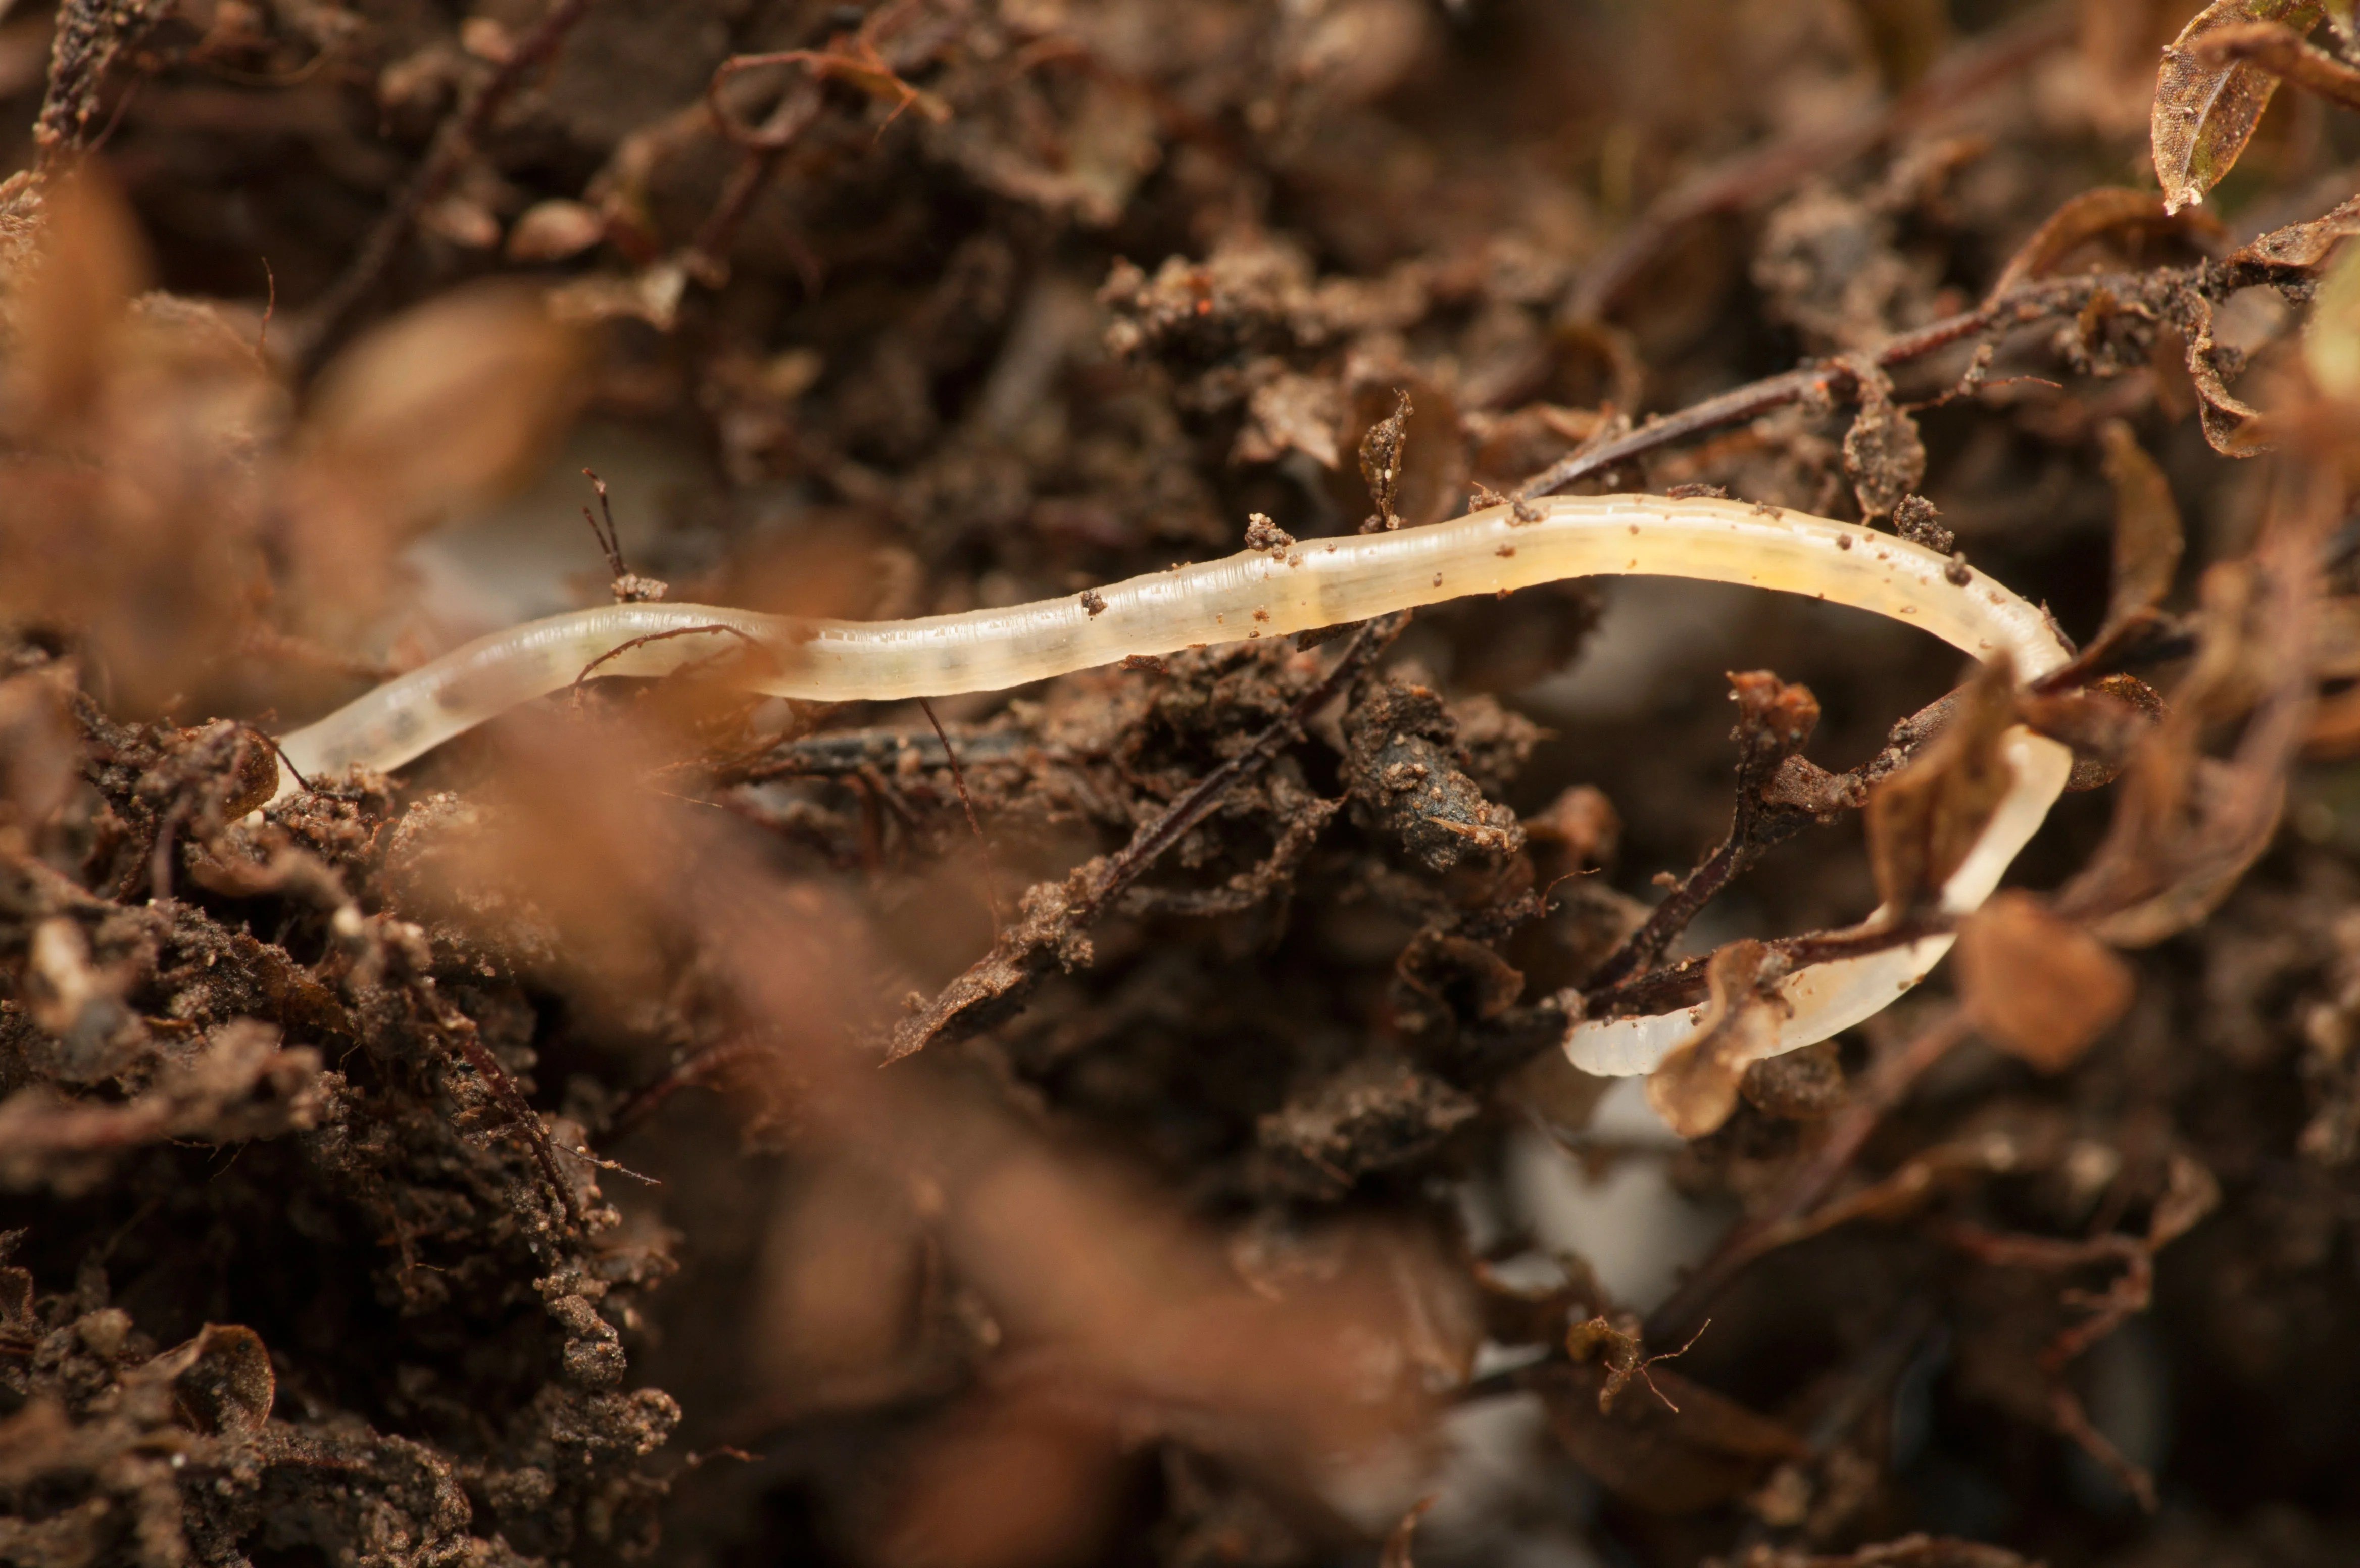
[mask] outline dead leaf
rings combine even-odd
[[[268,1421],[275,1398],[275,1376],[267,1348],[257,1333],[241,1325],[206,1324],[192,1340],[151,1360],[146,1370],[171,1383],[176,1414],[193,1430],[209,1434],[245,1436],[259,1431]]]
[[[2101,427],[2104,472],[2114,492],[2115,516],[2112,591],[2102,641],[2158,605],[2171,587],[2184,547],[2181,521],[2166,477],[2124,422],[2114,419]]]
[[[2318,0],[2216,0],[2195,16],[2164,52],[2150,118],[2151,150],[2168,214],[2199,203],[2232,169],[2249,140],[2278,84],[2278,77],[2256,65],[2241,61],[2209,64],[2199,47],[2208,33],[2255,22],[2283,22],[2304,33],[2318,23],[2322,11]]]
[[[2288,764],[2311,730],[2315,682],[2307,658],[2315,641],[2319,543],[2344,515],[2341,477],[2325,469],[2291,471],[2264,521],[2263,541],[2255,558],[2214,564],[2199,580],[2198,652],[2166,716],[2132,753],[2105,845],[2059,896],[2059,909],[2116,947],[2147,946],[2191,926],[2215,908],[2272,840],[2285,803]],[[2228,757],[2207,756],[2202,742],[2241,720]]]
[[[2065,787],[2071,793],[2101,788],[2120,775],[2138,744],[2160,723],[2168,710],[2159,694],[2136,676],[2114,673],[2086,685],[2070,685],[2056,691],[2037,690],[2019,695],[2020,718],[2028,728],[2068,745],[2073,752],[2073,767]]]
[[[2197,48],[2203,61],[2215,67],[2232,62],[2246,62],[2283,81],[2349,107],[2360,107],[2360,72],[2304,42],[2301,35],[2289,27],[2265,22],[2225,27],[2207,37]]]
[[[68,707],[70,685],[49,671],[36,671],[0,681],[0,827],[28,827],[43,822],[66,801],[75,783],[78,743]]]
[[[464,509],[482,505],[530,477],[586,394],[583,338],[553,318],[537,291],[509,284],[486,284],[454,291],[400,315],[354,344],[326,369],[297,443],[300,455],[290,481],[290,551],[300,605],[331,607],[328,633],[338,630],[333,611],[364,612],[373,607],[387,561],[409,539]]]
[[[352,477],[381,480],[393,491],[376,502],[415,527],[456,506],[480,502],[525,479],[581,397],[581,345],[574,334],[554,323],[533,291],[492,284],[455,291],[406,313],[353,345],[324,372],[302,433],[311,461]]]
[[[1734,1111],[1747,1068],[1776,1053],[1784,1005],[1765,993],[1765,984],[1775,977],[1770,950],[1759,941],[1743,939],[1726,945],[1712,955],[1707,970],[1710,1001],[1696,1034],[1670,1050],[1646,1080],[1647,1102],[1677,1135],[1692,1139],[1718,1129]]]
[[[2186,367],[2198,399],[2201,424],[2209,444],[2224,456],[2251,457],[2272,450],[2277,440],[2272,422],[2259,410],[2233,394],[2214,357],[2217,348],[2213,336],[2213,311],[2211,302],[2191,290],[2181,299]]]
[[[126,330],[130,302],[144,285],[148,269],[146,249],[134,218],[117,189],[98,166],[87,164],[49,186],[41,203],[43,219],[32,272],[10,312],[16,333],[5,389],[7,422],[25,432],[52,430],[82,417],[97,398],[114,365],[118,340]]]
[[[2053,914],[2038,897],[2013,889],[1996,894],[1961,927],[1955,956],[1958,983],[1972,1023],[1994,1044],[2043,1072],[2059,1072],[2071,1065],[2128,1007],[2135,987],[2127,968],[2114,952],[2081,927]]]
[[[1574,1461],[1609,1490],[1637,1508],[1663,1515],[1699,1512],[1749,1491],[1773,1464],[1804,1456],[1808,1447],[1792,1430],[1666,1368],[1653,1374],[1664,1398],[1624,1399],[1601,1411],[1599,1396],[1612,1374],[1606,1364],[1594,1360],[1578,1364],[1546,1363],[1518,1375],[1521,1385],[1540,1397],[1554,1433]]]
[[[2002,739],[2016,718],[2015,679],[2012,663],[2005,655],[1985,665],[1961,693],[1947,725],[1903,770],[1873,786],[1864,816],[1873,870],[1884,908],[1896,919],[1931,904],[1974,845],[2014,780],[2002,751]]]
[[[2004,268],[1985,297],[1995,300],[2026,282],[2046,275],[2075,249],[2119,228],[2161,232],[2180,231],[2201,240],[2217,240],[2223,231],[2219,222],[2204,213],[2168,213],[2156,194],[2128,188],[2099,188],[2082,192],[2066,201],[2023,243]]]
[[[2234,251],[2227,259],[2231,265],[2256,265],[2303,269],[2317,267],[2344,239],[2360,233],[2360,197],[2348,199],[2325,214],[2270,231]]]

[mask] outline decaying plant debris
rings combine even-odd
[[[2360,405],[2360,60],[2349,3],[1860,0],[486,0],[468,7],[235,0],[63,0],[0,16],[0,1562],[37,1564],[1494,1562],[1852,1568],[2346,1563],[2360,1556],[2348,1462],[2360,1381],[2360,567],[2350,493]],[[567,591],[869,618],[1060,597],[1176,561],[1402,527],[1567,488],[1698,489],[1885,526],[2046,601],[2081,652],[2031,691],[1891,630],[1787,605],[1559,587],[1303,638],[1201,648],[989,698],[831,710],[737,695],[729,638],[682,679],[583,682],[391,777],[281,779],[272,736],[483,627],[483,604],[421,566],[420,540],[581,460],[608,476]],[[1770,984],[1797,965],[1949,929],[1934,894],[1996,799],[1999,737],[2020,722],[2071,745],[2078,789],[1934,984],[1836,1042],[1768,1057]],[[1601,1178],[1664,1168],[1720,1235],[1661,1299],[1626,1301],[1519,1196],[1520,1171],[1563,1143]],[[1572,1020],[1678,1005],[1703,1023],[1645,1086],[1676,1154],[1589,1127],[1601,1091],[1556,1051]],[[670,486],[629,479],[632,442],[671,453]]]

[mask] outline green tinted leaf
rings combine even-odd
[[[2322,0],[2216,0],[2192,19],[2165,52],[2151,112],[2151,145],[2168,213],[2197,203],[2234,168],[2278,84],[2277,76],[2248,62],[2207,63],[2195,46],[2210,32],[2256,23],[2278,23],[2305,35],[2321,21]]]

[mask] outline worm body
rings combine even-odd
[[[2071,655],[2045,613],[1989,578],[1898,538],[1846,523],[1724,499],[1614,496],[1548,499],[1526,507],[1527,521],[1502,505],[1431,527],[1298,543],[1143,576],[1084,595],[1006,609],[889,622],[787,620],[740,609],[667,603],[612,605],[558,616],[486,636],[379,687],[281,742],[290,762],[305,775],[396,767],[507,708],[569,685],[595,661],[599,674],[657,676],[751,639],[770,657],[741,662],[731,678],[772,695],[814,700],[896,699],[1011,687],[1141,654],[1310,630],[1456,598],[1587,576],[1655,575],[1747,585],[1853,606],[1914,625],[1982,660],[2006,652],[2027,681],[2061,666]],[[1786,1049],[1820,1040],[1871,1015],[1918,981],[1949,949],[1948,935],[1797,970],[1778,987],[1790,1010],[1778,1043]],[[2005,739],[2016,783],[1973,850],[1942,890],[1945,911],[1961,916],[1980,905],[2060,793],[2071,762],[2065,747],[2019,728]],[[1700,1010],[1576,1024],[1565,1045],[1576,1066],[1612,1076],[1647,1072],[1694,1030]]]

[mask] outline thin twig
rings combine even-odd
[[[957,795],[972,834],[986,860],[985,896],[993,925],[995,943],[999,940],[1003,926],[997,893],[992,884],[989,845],[980,827],[966,781],[965,773],[956,751],[952,745],[930,699],[920,696],[919,704],[944,749]]]
[[[1535,499],[1657,448],[1794,403],[1853,392],[1860,382],[1855,356],[1782,373],[1721,394],[1607,442],[1572,454],[1526,481],[1515,493],[1518,499]],[[2005,312],[2048,300],[2049,311],[2077,307],[2100,285],[2097,279],[2051,280],[1891,339],[1868,356],[1879,368],[1888,368],[1931,354],[1983,333],[2001,322]]]
[[[723,623],[707,623],[649,633],[629,639],[603,652],[585,665],[573,681],[571,689],[578,691],[598,667],[638,647],[656,642],[691,636],[723,633],[738,638],[750,648],[761,651],[765,646],[761,641],[741,629]]]
[[[481,1040],[475,1023],[438,994],[430,993],[439,1024],[458,1045],[463,1055],[483,1080],[493,1098],[516,1125],[567,1217],[578,1231],[586,1222],[572,1191],[557,1167],[552,1144],[536,1113],[516,1086],[514,1080]]]

